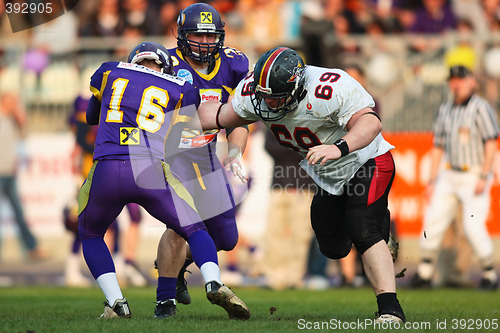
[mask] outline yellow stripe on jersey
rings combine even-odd
[[[194,202],[193,198],[180,180],[176,178],[172,172],[171,172],[169,164],[163,161],[162,160],[163,170],[164,168],[165,177],[169,185],[174,191],[178,197],[185,201],[191,208],[197,212]]]
[[[206,190],[206,187],[203,180],[198,164],[193,162],[193,167],[197,176],[197,178],[202,189],[205,190]]]
[[[228,92],[230,96],[233,95],[234,95],[235,91],[235,87],[234,89],[230,87],[222,85],[223,88]]]
[[[102,97],[103,91],[106,86],[108,78],[108,76],[111,71],[112,70],[110,70],[103,73],[103,76],[100,89],[98,89],[90,85],[90,90],[96,98],[100,101],[102,101]]]
[[[94,161],[93,165],[88,174],[87,178],[85,182],[82,186],[79,192],[78,197],[78,215],[82,214],[81,213],[86,207],[88,203],[89,195],[92,184],[93,177],[94,171],[98,162],[98,160]]]
[[[212,80],[217,74],[220,69],[221,63],[221,59],[220,54],[215,61],[215,65],[214,68],[211,73],[207,74],[199,73],[201,72],[196,71],[200,77],[208,81]]]
[[[205,80],[209,81],[215,77],[220,69],[221,63],[221,56],[219,55],[215,61],[215,65],[214,68],[211,73],[207,74],[205,74],[201,73],[196,70],[195,70],[198,75]],[[185,62],[189,64],[184,57],[181,52],[179,48],[176,51],[177,56]]]

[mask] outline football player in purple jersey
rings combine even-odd
[[[206,284],[207,297],[211,303],[219,305],[226,310],[230,318],[249,319],[250,312],[244,303],[220,281],[220,273],[215,245],[194,206],[192,198],[183,185],[170,170],[170,161],[175,159],[180,133],[191,117],[189,113],[199,105],[199,91],[183,79],[172,75],[170,56],[164,47],[156,43],[145,42],[138,45],[129,53],[128,62],[105,62],[91,77],[91,90],[93,94],[86,115],[88,124],[99,124],[94,153],[94,163],[79,193],[79,228],[85,260],[93,276],[106,298],[105,309],[102,318],[129,318],[131,314],[127,300],[123,296],[117,280],[113,260],[103,238],[107,229],[126,204],[133,202],[142,206],[152,215],[185,239],[189,245],[195,262],[199,266]],[[175,295],[169,295],[168,276],[164,275],[162,252],[159,250],[159,272],[155,318],[166,318],[175,315]]]
[[[177,47],[169,50],[172,60],[173,69],[178,76],[187,80],[200,90],[201,103],[211,101],[230,102],[237,84],[245,77],[248,71],[248,58],[238,50],[223,46],[225,34],[224,24],[219,13],[210,5],[203,3],[196,3],[182,10],[177,21]],[[180,146],[180,157],[172,166],[172,170],[182,178],[194,200],[196,207],[216,245],[217,250],[231,251],[238,242],[238,234],[235,217],[236,205],[231,187],[226,178],[225,172],[215,153],[218,130],[203,131],[187,128],[183,131]],[[168,255],[167,267],[174,269],[181,260],[184,264],[177,277],[177,302],[187,304],[191,302],[184,276],[187,267],[193,261],[177,254],[186,243],[170,229],[160,242],[160,246]],[[227,169],[231,169],[234,175],[246,183],[247,177],[240,160],[246,145],[248,134],[248,126],[225,129],[228,143],[228,157],[223,161]]]

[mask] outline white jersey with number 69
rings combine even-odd
[[[297,108],[286,115],[280,120],[263,122],[273,133],[280,144],[298,152],[304,157],[312,146],[324,144],[332,144],[346,135],[346,126],[352,115],[366,107],[372,108],[375,104],[372,98],[361,85],[343,70],[306,66],[305,71],[305,87],[307,94],[300,102]],[[336,195],[342,194],[344,185],[355,173],[360,167],[370,159],[381,155],[394,148],[379,134],[369,145],[337,160],[331,160],[322,165],[308,165],[306,159],[302,160],[300,164],[319,186],[330,193]],[[232,105],[236,113],[243,119],[257,121],[262,119],[255,113],[250,97],[251,93],[248,88],[252,86],[253,75],[249,75],[246,79],[240,82],[236,90]]]

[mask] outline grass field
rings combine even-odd
[[[154,320],[153,315],[155,304],[155,291],[154,287],[142,288],[123,288],[130,305],[133,317],[128,320],[97,320],[103,309],[104,298],[98,288],[84,289],[74,289],[59,287],[35,287],[0,288],[0,332],[40,333],[45,332],[135,332],[239,332],[287,332],[313,330],[340,332],[379,332],[384,330],[367,324],[364,319],[373,319],[376,305],[371,289],[330,289],[326,291],[273,291],[262,289],[234,288],[235,292],[245,301],[252,311],[252,316],[247,322],[229,320],[224,310],[208,302],[201,287],[190,287],[193,302],[190,306],[179,305],[177,317],[166,320]],[[399,289],[399,297],[406,312],[409,328],[388,331],[422,332],[500,332],[500,292],[480,292],[470,289],[441,289],[422,291]]]

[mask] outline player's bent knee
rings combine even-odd
[[[349,254],[350,250],[351,249],[343,250],[339,250],[328,248],[325,249],[320,246],[320,251],[327,257],[331,259],[340,259],[345,257]]]
[[[350,242],[342,245],[343,246],[339,246],[338,243],[334,243],[325,239],[326,240],[322,240],[318,239],[319,248],[322,254],[331,259],[340,259],[346,257],[349,253],[351,249],[352,246]]]
[[[215,237],[214,240],[215,246],[216,244],[217,251],[230,251],[234,249],[238,241],[238,236],[234,237],[222,239]]]

